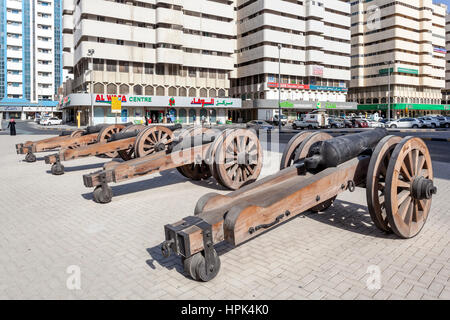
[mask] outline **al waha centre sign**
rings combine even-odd
[[[212,108],[241,108],[242,104],[241,99],[223,98],[182,97],[154,96],[143,96],[117,95],[93,94],[92,98],[95,106],[111,105],[113,98],[117,98],[121,101],[122,107],[166,107],[170,108],[179,107],[189,107]],[[87,94],[70,94],[64,107],[85,106],[89,106],[91,103],[91,95]]]

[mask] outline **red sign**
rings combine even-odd
[[[214,105],[214,99],[210,99],[210,101],[206,101],[205,99],[195,99],[195,98],[191,101],[191,105],[201,105],[203,109],[205,106],[206,105]]]
[[[310,89],[309,85],[298,84],[282,83],[281,86],[281,88],[294,89],[306,89],[306,90]],[[269,82],[268,85],[269,88],[278,88],[279,86],[279,84],[274,82]]]

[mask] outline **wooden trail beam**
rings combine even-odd
[[[210,144],[206,144],[188,149],[170,153],[168,154],[164,151],[144,157],[135,159],[121,163],[117,162],[110,165],[109,169],[89,174],[83,176],[84,185],[87,187],[94,187],[99,186],[105,183],[115,182],[115,183],[150,174],[175,168],[195,161],[195,159],[199,157],[204,158]]]
[[[295,174],[297,170],[294,166],[283,170],[276,174],[266,178],[264,182],[254,188],[235,191],[226,196],[218,196],[215,205],[211,205],[209,209],[198,214],[197,217],[211,225],[214,244],[221,242],[225,240],[234,245],[238,245],[254,237],[263,232],[275,227],[280,223],[290,219],[313,207],[318,203],[332,198],[348,189],[349,181],[353,181],[356,185],[364,183],[370,157],[362,156],[333,168],[329,168],[315,175],[308,173],[304,175]],[[185,248],[179,254],[187,258],[204,250],[204,245],[202,231],[199,227],[194,225],[181,230],[176,234],[183,235],[183,245],[176,249]],[[166,235],[168,229],[181,226],[187,221],[183,220],[174,224],[166,226]]]
[[[125,150],[132,148],[136,140],[136,137],[110,142],[103,142],[92,144],[86,146],[75,148],[65,148],[60,150],[59,154],[47,156],[45,158],[45,162],[48,164],[53,164],[57,162],[59,157],[59,161],[66,161],[73,160],[78,158],[82,158],[104,154],[110,152]]]

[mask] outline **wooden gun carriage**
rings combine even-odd
[[[25,161],[30,163],[36,161],[36,157],[34,153],[50,151],[60,148],[69,148],[73,149],[94,143],[105,141],[114,134],[120,131],[127,126],[123,124],[112,125],[104,124],[87,127],[86,130],[78,130],[71,132],[63,131],[60,136],[54,137],[33,142],[29,141],[16,145],[16,150],[17,154],[26,154]],[[117,153],[111,153],[106,156],[113,157],[117,156]]]
[[[182,175],[190,179],[197,180],[207,179],[212,176],[223,186],[231,190],[236,190],[245,185],[254,182],[259,176],[262,166],[262,149],[258,137],[253,131],[245,129],[229,129],[222,131],[204,128],[191,128],[180,133],[177,137],[167,141],[172,144],[167,148],[160,148],[158,152],[121,163],[117,162],[106,163],[103,170],[89,174],[83,176],[84,186],[89,187],[94,187],[94,201],[101,203],[109,203],[112,198],[112,191],[108,184],[112,182],[117,183],[141,176],[176,168]]]
[[[129,125],[119,132],[106,136],[107,140],[101,139],[91,144],[74,148],[72,146],[68,147],[62,148],[58,154],[50,155],[45,157],[45,162],[52,165],[51,172],[55,175],[62,175],[64,172],[64,167],[60,161],[66,161],[93,156],[97,156],[103,154],[114,156],[117,154],[125,161],[155,153],[166,149],[171,144],[173,136],[173,131],[182,127],[179,124],[171,127],[159,126],[148,127],[144,125]]]
[[[387,135],[386,129],[376,129],[366,132],[333,138],[325,132],[302,132],[291,139],[284,152],[281,163],[281,171],[226,195],[211,193],[200,198],[197,203],[194,214],[176,223],[164,226],[166,240],[161,247],[163,255],[167,257],[173,252],[182,257],[185,270],[194,280],[209,281],[218,274],[220,267],[220,260],[214,248],[215,244],[226,241],[236,246],[249,240],[308,210],[315,212],[323,211],[330,207],[338,194],[347,190],[353,192],[356,186],[365,187],[369,212],[376,227],[386,232],[393,232],[401,238],[411,238],[419,233],[427,220],[433,195],[437,190],[433,183],[433,173],[431,159],[426,145],[420,138],[410,137],[403,138]]]

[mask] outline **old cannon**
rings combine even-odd
[[[104,154],[109,155],[115,155],[116,153],[125,161],[155,153],[166,149],[171,144],[173,136],[173,131],[177,129],[182,129],[180,124],[169,127],[157,126],[147,127],[143,125],[131,125],[126,127],[121,131],[112,135],[106,140],[100,140],[95,143],[75,148],[72,147],[62,148],[58,154],[49,155],[45,157],[45,162],[52,165],[51,172],[55,175],[62,175],[64,172],[64,167],[60,162]]]
[[[227,195],[207,194],[198,200],[194,214],[176,223],[165,226],[165,240],[161,247],[163,255],[167,257],[173,252],[182,257],[185,270],[194,280],[210,281],[218,274],[220,267],[220,260],[214,248],[215,244],[226,241],[236,246],[249,240],[308,210],[315,212],[323,211],[330,207],[338,194],[347,190],[353,192],[356,186],[366,187],[368,209],[376,227],[386,232],[393,232],[401,238],[411,238],[419,233],[427,220],[433,196],[437,190],[433,183],[433,173],[431,159],[425,143],[420,138],[388,136],[386,129],[376,129],[372,131],[333,138],[324,132],[307,132],[301,133],[291,139],[286,148],[282,158],[281,171]]]
[[[101,203],[109,203],[112,198],[112,191],[108,184],[112,182],[117,183],[137,177],[176,168],[182,175],[190,179],[197,180],[207,179],[212,176],[222,185],[231,190],[236,190],[245,185],[254,182],[260,174],[262,166],[262,151],[260,142],[255,132],[245,129],[229,129],[224,131],[202,128],[190,128],[189,130],[185,130],[173,139],[171,146],[165,150],[161,148],[159,152],[121,163],[115,161],[105,164],[103,170],[89,174],[83,176],[84,186],[89,187],[94,187],[94,201]]]
[[[112,125],[104,124],[86,127],[86,130],[78,130],[71,132],[63,131],[60,136],[54,137],[33,142],[31,141],[15,145],[17,154],[26,154],[25,161],[30,163],[36,161],[36,157],[34,153],[50,151],[60,148],[70,148],[74,149],[83,146],[98,142],[105,141],[114,134],[121,131],[127,125],[123,124]],[[117,153],[106,154],[111,157],[117,156]]]

